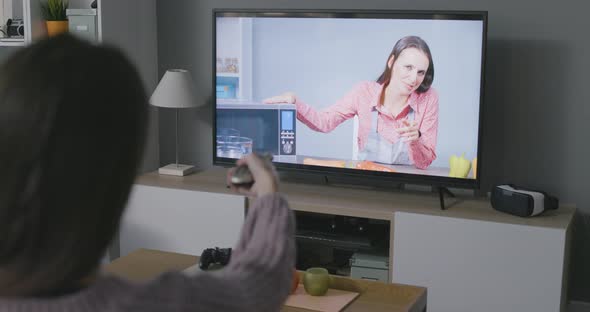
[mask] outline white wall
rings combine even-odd
[[[5,25],[8,18],[23,18],[23,5],[22,0],[0,0],[0,24]]]

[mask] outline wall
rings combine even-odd
[[[590,26],[590,21],[585,17],[586,7],[584,0],[561,2],[542,0],[503,1],[483,0],[422,0],[418,1],[366,0],[361,2],[354,0],[250,0],[247,5],[244,0],[159,0],[157,4],[159,64],[160,76],[168,68],[177,67],[186,68],[193,73],[199,101],[208,104],[203,108],[184,111],[180,119],[180,160],[203,167],[211,166],[212,160],[211,126],[212,114],[211,83],[212,71],[212,26],[211,9],[215,7],[238,8],[299,8],[457,10],[489,10],[489,20],[484,117],[482,173],[484,190],[499,182],[509,182],[544,189],[559,196],[562,202],[575,203],[584,217],[578,217],[575,223],[570,280],[570,299],[590,301],[590,198],[587,194],[590,152],[587,135],[590,131],[590,97],[585,91],[588,80],[586,72],[590,67],[590,42],[586,33]],[[174,161],[174,112],[162,111],[160,115],[160,159],[162,164]]]
[[[22,0],[0,0],[0,24],[2,25],[2,29],[5,30],[5,25],[8,19],[23,19],[23,4]]]
[[[20,48],[21,47],[1,47],[0,50],[0,63],[4,61],[13,53],[17,52]]]
[[[97,1],[101,11],[100,24],[103,43],[114,45],[130,56],[131,60],[137,67],[149,95],[154,91],[158,81],[158,70],[154,64],[158,58],[158,47],[156,41],[157,24],[154,18],[156,14],[156,0],[128,0],[119,2],[113,1]],[[141,172],[148,172],[157,169],[159,161],[158,154],[158,119],[156,107],[151,107],[149,117],[149,127],[143,162],[140,168]],[[78,7],[88,7],[93,0],[77,0]],[[125,31],[121,31],[122,26]]]
[[[91,8],[91,2],[92,4],[93,0],[69,0],[69,8],[75,9],[90,8]]]

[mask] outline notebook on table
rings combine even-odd
[[[314,296],[308,295],[305,291],[303,284],[299,284],[295,292],[289,296],[285,304],[287,306],[306,309],[315,311],[328,312],[339,312],[352,302],[360,293],[334,289],[328,289],[327,293],[323,296]]]

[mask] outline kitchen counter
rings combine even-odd
[[[394,170],[398,173],[421,175],[433,176],[437,176],[448,177],[450,168],[446,167],[434,167],[432,166],[425,169],[419,169],[413,166],[409,165],[393,165],[383,164],[377,163],[377,164]],[[299,164],[304,164],[304,159],[309,158],[320,160],[325,160],[336,161],[340,160],[346,163],[346,168],[356,168],[356,164],[361,162],[357,160],[345,159],[332,158],[320,157],[315,157],[303,155],[298,155],[296,156],[275,156],[274,161],[286,163]],[[469,178],[472,178],[472,172],[470,172]]]

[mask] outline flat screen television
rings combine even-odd
[[[214,9],[213,85],[216,107],[214,111],[214,164],[230,165],[243,155],[251,152],[272,153],[274,163],[279,170],[293,170],[331,175],[363,176],[390,181],[453,187],[478,188],[480,180],[482,111],[487,20],[487,12],[300,10],[252,10]]]

